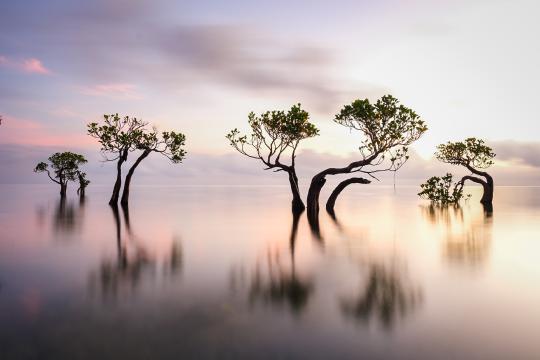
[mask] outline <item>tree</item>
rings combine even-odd
[[[86,174],[85,172],[77,171],[77,176],[79,184],[79,187],[76,193],[80,195],[80,197],[84,197],[85,195],[85,191],[86,187],[90,184],[90,181],[86,179]]]
[[[122,206],[127,206],[129,201],[130,185],[133,174],[140,163],[153,152],[158,153],[166,157],[174,164],[181,163],[187,153],[183,148],[185,144],[185,135],[181,133],[172,131],[170,132],[162,132],[160,136],[154,127],[151,131],[142,127],[140,135],[135,140],[137,149],[143,151],[130,168],[126,176],[121,201]]]
[[[60,196],[65,198],[67,190],[67,183],[75,180],[79,171],[79,166],[87,162],[84,156],[70,152],[57,153],[57,152],[48,158],[49,163],[43,162],[38,163],[33,172],[45,172],[52,181],[60,185]]]
[[[491,205],[493,200],[494,188],[493,178],[486,172],[482,170],[487,168],[494,164],[493,159],[496,155],[489,146],[485,145],[485,143],[482,139],[472,138],[468,138],[461,142],[450,142],[437,146],[436,158],[445,163],[462,166],[469,170],[472,174],[463,177],[460,182],[463,187],[464,182],[468,180],[482,185],[483,189],[483,195],[480,202],[485,205]]]
[[[362,137],[361,144],[359,148],[361,159],[355,161],[344,167],[338,168],[329,168],[320,172],[313,177],[309,188],[307,201],[308,217],[313,226],[318,219],[319,205],[319,195],[326,181],[326,175],[346,174],[360,172],[376,179],[373,174],[385,171],[397,171],[408,159],[408,146],[421,137],[427,128],[423,120],[412,110],[400,104],[398,100],[390,95],[386,95],[373,104],[367,99],[354,101],[349,105],[344,106],[334,120],[338,124],[359,132]]]
[[[115,206],[118,202],[122,181],[122,177],[121,170],[123,163],[127,161],[129,152],[135,150],[137,140],[142,135],[142,130],[147,124],[136,118],[131,118],[127,116],[120,118],[118,114],[112,114],[110,115],[104,115],[104,123],[101,125],[94,122],[87,125],[87,130],[89,135],[97,139],[101,145],[101,151],[106,161],[116,161],[117,171],[117,175],[113,190],[109,204]]]
[[[425,183],[420,185],[422,190],[418,195],[423,198],[430,200],[432,203],[440,205],[457,204],[464,196],[463,191],[463,182],[453,183],[453,176],[450,172],[441,177],[434,176],[428,179]],[[470,198],[470,194],[464,197]]]
[[[232,147],[245,156],[259,160],[266,166],[266,170],[283,171],[287,173],[293,197],[292,204],[293,211],[300,212],[304,210],[305,206],[301,198],[295,166],[296,152],[301,140],[319,135],[319,130],[309,120],[309,115],[299,104],[291,107],[290,111],[268,111],[258,116],[251,112],[248,117],[248,123],[251,129],[251,135],[242,135],[237,128],[229,132],[226,136]],[[284,157],[291,157],[287,163],[282,162]]]

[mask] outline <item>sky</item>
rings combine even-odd
[[[341,107],[358,98],[376,99],[390,93],[425,119],[430,129],[413,147],[414,155],[399,176],[412,181],[453,169],[434,163],[432,156],[437,144],[472,136],[483,138],[494,148],[498,158],[493,170],[503,184],[540,185],[540,125],[537,108],[540,80],[539,3],[535,1],[428,0],[240,1],[91,0],[25,0],[0,2],[0,113],[4,119],[0,128],[0,183],[21,183],[46,181],[31,171],[35,164],[57,150],[79,151],[89,158],[89,175],[107,184],[114,175],[112,164],[102,164],[97,142],[86,135],[86,123],[100,120],[103,114],[114,113],[142,118],[162,130],[177,130],[186,134],[188,156],[182,165],[170,165],[163,159],[146,160],[141,172],[141,182],[206,183],[281,182],[280,174],[262,173],[263,165],[234,153],[224,136],[231,128],[247,129],[247,113],[286,108],[300,102],[320,129],[320,136],[303,142],[299,157],[300,176],[308,178],[325,166],[342,166],[356,157],[360,138],[331,120]]]

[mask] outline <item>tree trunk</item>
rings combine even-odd
[[[485,205],[491,205],[493,201],[494,187],[494,185],[492,177],[488,175],[487,177],[486,175],[486,181],[483,185],[482,183],[483,189],[483,195],[480,202]]]
[[[481,176],[485,178],[485,180],[474,176],[464,176],[461,181],[463,184],[465,180],[469,180],[482,185],[483,189],[483,194],[480,202],[485,205],[491,205],[493,200],[494,188],[494,183],[493,179],[490,175],[485,172],[479,171],[469,166],[468,169],[475,174]]]
[[[152,151],[148,150],[144,150],[142,154],[138,157],[134,164],[132,165],[127,174],[125,180],[124,187],[121,200],[121,205],[124,207],[128,206],[131,180],[135,170],[142,160],[147,157],[150,153]]]
[[[308,220],[314,224],[319,222],[315,221],[315,217],[318,217],[319,207],[319,199],[320,193],[326,181],[326,175],[346,174],[364,166],[368,165],[378,157],[380,153],[376,152],[365,159],[353,162],[347,166],[342,168],[329,168],[319,173],[312,178],[307,198],[307,202]]]
[[[116,206],[118,203],[122,181],[121,169],[122,165],[127,159],[127,150],[125,150],[121,152],[121,153],[117,163],[117,176],[116,180],[111,197],[110,202],[109,200],[109,205]]]
[[[337,198],[344,189],[349,185],[355,183],[364,184],[368,184],[372,182],[364,178],[358,177],[354,177],[345,180],[338,184],[331,194],[327,201],[326,205],[326,209],[329,214],[334,215],[334,208]]]
[[[61,184],[60,182],[61,191],[60,189],[60,194],[62,198],[66,197],[67,193],[67,183],[62,182]]]
[[[305,206],[301,198],[301,197],[298,185],[298,179],[294,169],[288,171],[290,185],[293,196],[292,205],[292,209],[293,213],[300,213],[304,211],[305,210]]]
[[[318,174],[313,177],[308,191],[307,200],[307,207],[308,219],[312,220],[318,217],[319,209],[319,199],[320,193],[323,187],[326,182],[325,176],[325,172]]]

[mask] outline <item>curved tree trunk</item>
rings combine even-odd
[[[313,177],[308,191],[307,200],[307,206],[308,218],[313,219],[318,216],[319,210],[319,199],[320,193],[326,181],[325,177],[327,173],[323,172],[318,174]]]
[[[339,183],[333,191],[328,199],[326,204],[326,208],[327,212],[334,216],[334,210],[335,202],[342,191],[349,185],[354,183],[363,184],[369,184],[372,182],[364,178],[358,177],[354,177],[345,180]]]
[[[465,180],[469,180],[482,185],[483,189],[483,194],[480,202],[485,205],[491,205],[493,200],[494,190],[494,182],[492,177],[488,173],[479,171],[469,166],[466,167],[476,175],[482,176],[486,180],[473,176],[464,176],[460,182],[464,183]]]
[[[148,150],[144,150],[142,154],[139,156],[135,162],[131,167],[128,172],[125,179],[124,187],[121,200],[121,204],[123,207],[128,206],[131,180],[135,170],[142,160],[147,157],[150,153],[152,151]]]
[[[122,164],[127,160],[127,150],[124,150],[121,154],[117,162],[117,176],[116,180],[111,197],[110,202],[109,200],[109,205],[116,206],[118,202],[122,182],[121,171]]]
[[[354,170],[363,166],[369,165],[372,161],[376,159],[380,152],[377,152],[362,160],[350,163],[348,166],[341,168],[329,168],[317,174],[313,177],[308,191],[307,202],[308,219],[310,219],[310,223],[319,223],[314,219],[318,216],[319,208],[319,199],[320,193],[326,181],[325,176],[330,175],[345,174],[350,173]]]
[[[491,176],[487,175],[485,184],[483,184],[483,195],[480,202],[485,205],[491,205],[493,201],[494,189],[494,185],[493,180]]]
[[[292,205],[292,209],[293,213],[300,213],[304,211],[305,210],[305,206],[302,200],[299,189],[298,183],[298,179],[296,174],[294,168],[292,170],[288,171],[289,181],[291,189],[293,196]]]

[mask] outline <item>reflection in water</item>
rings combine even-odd
[[[84,216],[84,211],[85,203],[84,199],[80,199],[78,206],[75,205],[73,201],[68,201],[65,197],[61,197],[58,201],[54,214],[53,228],[56,233],[71,233],[80,228],[81,223]]]
[[[259,302],[279,306],[288,305],[293,313],[300,313],[306,306],[313,291],[313,281],[310,279],[306,279],[297,273],[295,263],[295,255],[297,232],[301,213],[293,213],[293,220],[289,239],[290,261],[290,266],[287,266],[282,259],[282,254],[279,250],[273,251],[269,249],[263,263],[257,263],[251,277],[249,289],[249,299],[251,303]],[[230,283],[235,287],[238,281],[234,273]],[[241,273],[240,277],[245,278]]]
[[[159,263],[155,256],[150,252],[142,241],[139,241],[133,233],[130,222],[129,211],[127,207],[123,208],[124,224],[127,231],[127,236],[122,236],[120,216],[118,207],[111,206],[116,229],[116,245],[117,253],[115,257],[103,259],[98,271],[91,273],[90,278],[90,286],[93,291],[98,284],[104,298],[115,298],[124,293],[128,293],[136,288],[141,282],[144,275],[157,275],[159,271]],[[173,241],[170,251],[162,262],[163,268],[163,274],[176,275],[181,270],[183,262],[183,254],[181,244],[177,241]]]
[[[485,208],[484,206],[481,212],[472,213],[471,208],[467,208],[468,212],[458,206],[446,207],[429,205],[431,206],[421,207],[425,216],[433,225],[442,225],[445,239],[444,252],[444,258],[451,264],[475,267],[482,265],[488,260],[490,254],[491,246],[493,219],[493,207]]]
[[[342,299],[340,303],[343,314],[348,317],[368,323],[373,319],[377,320],[387,329],[391,329],[398,319],[402,318],[409,314],[421,304],[422,298],[420,289],[411,284],[404,277],[405,269],[396,267],[396,265],[386,266],[382,264],[371,264],[368,268],[368,273],[366,281],[362,283],[360,293],[355,297]]]

